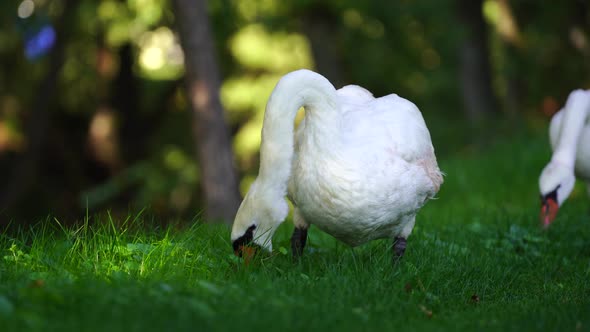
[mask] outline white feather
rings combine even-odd
[[[576,176],[587,183],[590,195],[590,125],[589,121],[590,111],[590,90],[574,90],[569,96],[564,108],[554,115],[551,121],[549,131],[550,141],[553,152],[551,160],[544,169],[539,179],[539,184],[541,195],[545,195],[557,188],[557,195],[559,206],[565,201],[573,189]]]
[[[416,214],[429,198],[433,198],[442,183],[442,175],[438,167],[429,132],[417,107],[411,102],[396,95],[374,98],[370,92],[352,84],[337,91],[322,75],[306,70],[300,70],[288,74],[279,81],[269,100],[265,115],[262,135],[260,172],[258,177],[239,210],[232,231],[232,240],[239,238],[251,225],[255,225],[255,242],[270,249],[270,240],[275,229],[285,219],[284,197],[287,193],[295,208],[295,223],[299,226],[314,225],[344,242],[353,246],[378,238],[401,236],[407,238],[412,230]],[[293,119],[302,105],[307,113],[298,128],[293,142]],[[277,210],[274,217],[270,217],[268,210]]]

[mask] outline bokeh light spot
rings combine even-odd
[[[55,42],[56,38],[56,34],[54,28],[50,25],[45,25],[34,35],[27,40],[25,46],[25,54],[28,59],[34,59],[39,57],[47,53],[53,46]]]
[[[33,1],[31,0],[23,0],[18,7],[17,11],[18,13],[18,17],[22,19],[25,19],[29,17],[33,14],[35,9],[35,5]]]

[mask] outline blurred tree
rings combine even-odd
[[[186,72],[186,91],[193,114],[193,129],[198,159],[201,171],[201,181],[205,202],[205,218],[210,221],[223,220],[228,223],[232,222],[240,202],[237,177],[233,165],[233,159],[231,149],[229,132],[224,121],[223,110],[220,100],[219,91],[221,84],[208,17],[206,0],[175,0],[173,1],[181,44],[185,55],[184,59]]]
[[[343,69],[343,61],[342,56],[343,52],[339,37],[339,13],[331,6],[326,3],[317,3],[303,9],[302,17],[303,27],[303,31],[309,40],[313,57],[317,71],[329,79],[335,87],[341,87],[350,83],[344,78]]]
[[[13,161],[12,168],[6,176],[0,194],[0,206],[6,209],[18,202],[30,189],[37,179],[39,166],[44,146],[48,143],[47,135],[51,119],[51,105],[56,95],[57,82],[65,61],[65,50],[68,43],[69,26],[77,10],[77,1],[64,0],[61,14],[57,22],[55,30],[55,42],[50,51],[50,57],[47,71],[44,77],[38,84],[34,98],[30,104],[31,114],[25,126],[25,134],[28,144],[27,149],[17,159]]]
[[[476,121],[480,120],[484,117],[498,112],[498,105],[492,87],[492,79],[490,61],[489,57],[490,53],[488,45],[489,41],[487,27],[482,10],[484,0],[456,0],[456,6],[457,16],[465,28],[465,34],[463,43],[459,50],[460,56],[460,76],[463,100],[467,117],[472,121]]]

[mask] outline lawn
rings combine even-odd
[[[76,227],[62,227],[59,221],[51,217],[32,228],[0,236],[0,331],[326,331],[486,331],[590,331],[590,205],[583,185],[579,183],[550,231],[541,231],[537,220],[539,208],[537,178],[550,153],[544,135],[522,136],[489,144],[482,152],[473,152],[468,148],[450,154],[439,162],[447,176],[438,199],[430,202],[420,213],[405,256],[399,265],[391,266],[390,241],[377,241],[351,250],[313,227],[303,259],[294,263],[288,250],[291,225],[287,222],[279,231],[274,241],[275,253],[257,258],[247,266],[232,254],[228,228],[198,224],[188,228],[172,227],[164,229],[149,225],[158,223],[141,213],[133,213],[126,217],[92,216]]]

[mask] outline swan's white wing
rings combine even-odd
[[[344,104],[345,111],[343,125],[343,132],[348,146],[365,146],[369,145],[383,149],[398,156],[410,163],[435,156],[429,132],[418,108],[411,102],[396,95],[389,95],[371,101],[361,107],[357,105]]]
[[[590,121],[588,118],[586,124],[582,132],[578,142],[578,146],[576,152],[576,160],[575,165],[576,175],[586,182],[590,181],[590,144],[585,144],[585,142],[590,142]],[[561,110],[552,117],[550,124],[549,133],[552,150],[555,150],[559,142],[559,138],[563,129],[562,124],[565,111]]]
[[[396,95],[389,95],[368,102],[361,107],[353,104],[345,104],[344,108],[343,135],[345,145],[357,151],[353,151],[362,160],[385,160],[387,155],[392,159],[400,158],[407,163],[423,167],[437,190],[442,182],[442,177],[437,164],[429,132],[421,113],[413,103]],[[375,155],[371,156],[372,151]]]
[[[372,93],[366,89],[357,85],[347,85],[337,90],[336,92],[339,97],[343,99],[347,102],[356,103],[365,103],[371,101],[375,99]]]
[[[413,103],[396,95],[390,95],[375,101],[377,105],[376,109],[380,110],[383,123],[391,139],[392,147],[397,154],[408,162],[412,163],[427,158],[434,158],[434,151],[431,140],[430,134],[421,113]]]

